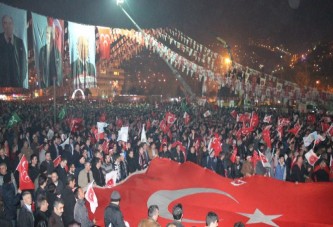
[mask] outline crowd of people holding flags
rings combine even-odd
[[[181,102],[146,104],[113,104],[106,102],[81,101],[58,104],[58,114],[56,123],[53,122],[53,112],[51,103],[0,103],[1,116],[0,121],[0,196],[0,223],[7,223],[11,226],[74,226],[79,223],[83,226],[93,226],[95,221],[89,219],[85,201],[89,202],[92,213],[96,208],[93,187],[112,187],[125,180],[129,175],[146,169],[154,158],[167,158],[179,163],[191,162],[215,172],[223,177],[238,179],[255,175],[260,175],[298,183],[332,181],[332,162],[333,130],[332,117],[323,113],[301,113],[291,110],[286,114],[274,109],[264,111],[259,108],[244,110],[237,108],[221,108],[212,105],[198,106],[183,100]]]

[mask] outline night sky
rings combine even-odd
[[[220,36],[231,44],[240,44],[247,43],[249,39],[269,39],[275,44],[283,44],[293,52],[302,51],[320,41],[325,42],[333,40],[333,0],[301,0],[298,9],[291,9],[288,0],[126,0],[124,7],[140,26],[144,28],[165,27],[176,27],[198,41],[208,44],[215,40],[215,36]],[[116,5],[116,0],[0,0],[10,5],[31,10],[38,13],[76,22],[113,27],[128,28],[134,28],[132,24]]]

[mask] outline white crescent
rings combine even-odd
[[[173,220],[173,215],[169,212],[168,207],[172,202],[180,198],[191,195],[202,193],[213,193],[223,195],[231,199],[237,203],[239,203],[233,196],[223,191],[217,189],[205,188],[185,188],[187,189],[171,190],[160,190],[153,193],[148,199],[147,204],[147,208],[151,205],[157,205],[159,208],[159,216],[166,219]],[[205,221],[188,219],[184,219],[181,221],[185,222],[194,223],[205,223]]]

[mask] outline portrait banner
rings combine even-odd
[[[37,81],[40,88],[45,88],[53,85],[53,81],[54,77],[57,86],[61,86],[63,81],[62,60],[64,37],[64,21],[44,16],[32,12],[33,32],[33,40],[35,55],[35,63],[38,77]]]
[[[28,76],[27,45],[27,11],[11,7],[4,4],[0,3],[0,16],[1,20],[0,35],[0,87],[9,87],[28,88]]]
[[[96,51],[95,46],[96,42],[95,37],[95,27],[93,26],[84,25],[71,22],[68,22],[69,40],[69,45],[71,68],[71,77],[73,80],[73,84],[74,88],[78,89],[79,88],[83,89],[96,87],[97,82],[96,78],[95,59],[95,53]]]

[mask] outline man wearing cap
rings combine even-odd
[[[111,195],[111,202],[107,208],[105,209],[104,216],[104,221],[105,227],[109,227],[110,225],[110,223],[112,227],[125,227],[125,224],[122,213],[121,213],[119,205],[121,197],[118,191],[113,191]]]

